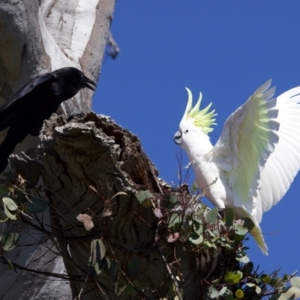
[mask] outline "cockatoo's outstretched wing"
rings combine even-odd
[[[300,157],[300,138],[299,134],[300,126],[300,86],[288,91],[277,98],[270,99],[275,93],[275,88],[269,89],[272,80],[269,80],[250,97],[244,105],[239,108],[227,119],[221,136],[210,154],[212,159],[224,170],[228,184],[234,195],[233,207],[242,207],[254,220],[258,224],[261,220],[261,215],[279,201],[286,192],[299,169]]]
[[[262,213],[267,211],[280,200],[281,200],[289,188],[293,180],[300,168],[300,87],[296,87],[278,96],[277,101],[276,108],[279,112],[278,117],[276,120],[280,125],[277,135],[279,136],[279,142],[276,144],[274,152],[270,156],[267,161],[264,168],[261,173],[259,186],[260,186],[258,197],[257,222],[260,222],[262,218]]]

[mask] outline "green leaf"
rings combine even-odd
[[[145,200],[149,200],[153,197],[153,194],[147,190],[145,191],[140,191],[135,194],[136,197],[140,203],[144,205]],[[148,206],[149,201],[147,201],[146,205],[147,204]]]
[[[15,248],[20,238],[20,234],[18,233],[14,233],[10,232],[5,234],[2,240],[2,246],[5,251],[10,251]]]
[[[200,223],[196,221],[193,221],[194,229],[194,230],[198,235],[203,234],[203,224]]]
[[[14,201],[11,198],[5,197],[4,196],[2,200],[4,204],[10,211],[14,211],[18,209],[18,207]]]
[[[1,184],[0,187],[0,196],[2,197],[6,197],[9,193],[9,188],[6,186]]]
[[[269,275],[265,274],[263,274],[260,276],[260,280],[261,279],[263,283],[270,284],[272,280]]]
[[[8,264],[8,269],[11,270],[15,271],[17,274],[17,271],[15,267],[13,266],[12,262],[8,259],[6,259],[6,261]]]
[[[250,262],[250,260],[248,256],[246,255],[242,256],[238,256],[237,255],[236,260],[241,262],[242,263],[246,264]]]
[[[17,204],[24,203],[28,200],[27,199],[26,195],[23,191],[19,190],[17,192],[17,198],[16,196],[15,201]]]
[[[235,231],[237,235],[243,236],[248,233],[248,229],[244,227],[244,226],[240,224],[236,224],[235,227]]]
[[[168,224],[169,229],[170,228],[174,228],[175,230],[176,225],[180,225],[182,222],[182,217],[175,213],[173,213],[170,217]]]
[[[243,277],[243,273],[240,271],[236,271],[232,272],[230,271],[225,275],[224,279],[225,281],[231,284],[235,284],[239,282],[242,278]]]
[[[290,279],[291,286],[300,288],[300,277],[296,276],[298,277],[294,277]]]
[[[103,258],[104,258],[106,251],[106,249],[101,239],[96,239],[91,242],[91,263],[93,267],[96,263],[100,263]]]
[[[204,245],[210,248],[214,248],[217,249],[217,247],[215,243],[212,243],[207,240],[206,239],[203,243]]]
[[[134,255],[130,257],[127,264],[128,271],[128,275],[131,276],[136,276],[138,275],[140,271],[142,266],[142,262],[140,258],[137,256]]]
[[[217,221],[218,213],[218,208],[216,207],[212,209],[208,212],[207,217],[207,219],[208,223],[213,224]]]
[[[226,290],[227,292],[227,288],[225,285],[219,292],[219,294],[220,296],[224,294],[225,294]]]
[[[250,275],[253,270],[254,266],[254,265],[251,261],[246,264],[245,265],[243,269],[244,278],[245,277],[246,277]]]
[[[248,217],[244,218],[244,224],[243,226],[249,230],[247,231],[251,231],[255,226],[255,225],[252,219],[250,218],[246,218]]]
[[[118,284],[116,281],[115,288],[115,292],[118,298],[123,292],[124,292],[128,285],[128,284],[123,285],[125,286],[119,287],[118,288]]]
[[[210,286],[208,290],[208,296],[212,299],[218,298],[219,297],[219,293],[217,289],[212,286]]]
[[[16,220],[17,218],[15,214],[12,212],[15,212],[16,211],[18,207],[17,206],[13,200],[7,197],[3,197],[2,200],[4,204],[4,212],[7,217],[12,220]]]
[[[262,293],[261,292],[261,288],[260,287],[256,285],[255,288],[255,292],[258,294]]]
[[[203,241],[203,235],[198,235],[197,233],[193,232],[189,235],[189,241],[193,243],[194,244],[198,245],[202,243]]]
[[[225,297],[225,300],[234,300],[232,292],[228,289],[227,288],[225,295],[222,297]]]
[[[233,210],[232,208],[228,207],[226,207],[225,210],[225,226],[228,228],[232,226],[233,224],[234,217]]]
[[[35,213],[39,213],[44,211],[48,208],[49,204],[46,200],[32,196],[30,200],[28,200],[28,201],[25,206],[26,206],[27,212],[28,214]]]
[[[237,299],[243,299],[244,295],[244,294],[243,290],[239,289],[237,289],[235,293],[235,295]]]
[[[178,199],[177,199],[176,195],[170,195],[167,200],[166,203],[166,207],[170,209],[174,208],[178,203]]]
[[[270,285],[277,288],[280,287],[282,287],[284,285],[282,280],[278,277],[274,277],[276,278],[272,278],[270,282]]]
[[[5,211],[0,211],[0,223],[7,221],[8,219],[7,215],[3,212]]]
[[[181,227],[179,231],[180,235],[180,236],[181,241],[184,241],[189,238],[190,233],[192,232],[192,228],[189,224],[189,222],[185,222]]]

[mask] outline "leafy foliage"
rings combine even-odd
[[[253,226],[251,219],[235,220],[232,210],[227,208],[222,217],[216,208],[210,209],[200,202],[198,190],[192,195],[185,190],[180,188],[165,195],[158,195],[148,191],[139,191],[134,195],[142,208],[152,212],[157,219],[156,240],[159,256],[153,256],[153,245],[149,245],[152,258],[165,264],[168,273],[173,282],[171,286],[174,294],[174,299],[184,299],[183,289],[185,284],[182,274],[181,265],[172,262],[180,261],[179,257],[166,258],[161,249],[172,249],[169,253],[176,253],[175,249],[186,249],[187,255],[194,257],[196,266],[195,273],[200,283],[203,299],[223,299],[227,300],[246,299],[259,299],[282,300],[300,296],[300,278],[293,275],[286,275],[280,278],[277,271],[267,274],[254,268],[254,264],[247,255],[247,248],[243,244]],[[22,217],[26,217],[44,211],[48,208],[48,202],[36,195],[30,195],[24,190],[12,186],[8,187],[0,185],[1,204],[0,222],[13,222]],[[113,254],[110,242],[105,238],[95,235],[90,242],[90,257],[88,263],[88,272],[90,276],[102,276],[103,272],[115,275],[120,267]],[[115,287],[116,296],[130,295],[135,298],[139,289],[143,290],[147,287],[141,285],[139,278],[145,267],[145,257],[139,255],[139,251],[128,253],[122,263],[128,282],[116,280]],[[20,238],[20,234],[15,232],[1,232],[0,237],[1,250],[10,251],[15,248]],[[94,216],[84,213],[76,217],[88,231],[94,230]],[[108,205],[102,218],[108,218],[112,213]]]

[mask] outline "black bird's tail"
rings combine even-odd
[[[0,174],[4,171],[8,163],[8,158],[13,152],[17,144],[21,142],[27,135],[27,130],[22,129],[18,128],[13,128],[13,124],[9,129],[5,138],[0,146]]]

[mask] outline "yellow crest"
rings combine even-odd
[[[212,125],[216,125],[215,121],[214,117],[218,114],[214,114],[215,110],[208,112],[212,104],[211,102],[207,107],[202,110],[200,110],[200,106],[202,98],[202,94],[200,91],[200,95],[198,100],[195,106],[192,109],[192,95],[191,91],[187,88],[186,88],[188,95],[188,101],[186,109],[183,118],[188,119],[192,119],[193,122],[195,126],[200,127],[200,128],[204,133],[208,134],[208,133],[213,131]]]

